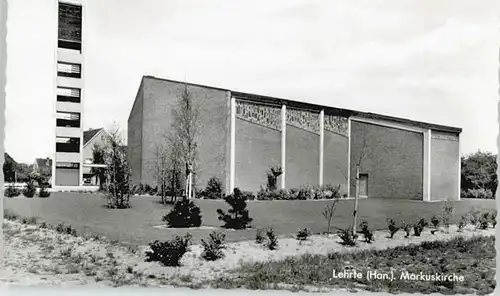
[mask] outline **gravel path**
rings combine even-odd
[[[143,246],[135,251],[125,247],[90,239],[57,233],[52,230],[5,220],[4,225],[4,267],[0,275],[0,282],[23,285],[52,285],[71,286],[76,285],[99,286],[158,286],[185,285],[195,286],[209,280],[224,276],[230,276],[230,270],[238,267],[241,262],[277,260],[290,256],[305,254],[326,254],[333,251],[340,252],[351,252],[366,249],[381,249],[425,241],[446,240],[459,236],[470,237],[474,235],[495,235],[495,229],[479,230],[467,228],[459,233],[454,225],[448,231],[442,230],[433,235],[427,228],[420,237],[404,238],[404,233],[398,232],[393,239],[387,238],[387,232],[379,231],[375,233],[375,242],[369,244],[361,242],[355,247],[345,247],[339,244],[340,240],[337,235],[325,236],[311,236],[307,241],[300,243],[292,238],[280,238],[278,250],[271,251],[252,241],[245,241],[227,244],[224,258],[210,263],[199,258],[203,247],[194,244],[181,260],[182,267],[165,267],[155,262],[144,262],[144,252],[150,248]]]

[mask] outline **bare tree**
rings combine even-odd
[[[193,176],[198,149],[197,138],[200,130],[199,113],[199,106],[195,103],[191,93],[185,85],[183,90],[178,98],[177,108],[173,110],[172,135],[171,140],[178,153],[179,159],[185,168],[185,195],[188,199],[192,197],[193,189]]]
[[[369,150],[369,148],[366,142],[366,137],[363,136],[363,141],[362,146],[358,160],[354,164],[356,169],[355,174],[355,181],[356,179],[355,187],[356,191],[355,196],[355,200],[353,214],[353,235],[357,236],[356,225],[357,227],[358,209],[359,190],[360,191],[359,185],[360,175],[359,177],[361,166],[362,168],[363,161],[365,158]]]
[[[168,158],[169,156],[165,146],[163,145],[157,145],[156,150],[156,154],[155,171],[157,183],[157,187],[161,197],[161,201],[164,205],[166,202],[166,196],[168,180]]]
[[[109,192],[108,199],[108,206],[114,208],[129,208],[130,190],[130,170],[127,159],[126,148],[118,127],[106,134],[106,143],[104,147],[104,159],[107,166],[106,171],[107,179],[109,184],[108,187]]]

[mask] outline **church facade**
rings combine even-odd
[[[343,192],[350,196],[355,196],[356,167],[359,168],[360,195],[369,198],[408,199],[429,201],[440,200],[458,200],[460,196],[460,128],[439,125],[388,116],[252,94],[158,78],[144,75],[128,120],[128,150],[133,184],[155,184],[156,180],[154,169],[157,148],[168,131],[172,122],[172,111],[181,92],[186,88],[199,107],[201,128],[198,140],[198,150],[196,184],[198,188],[204,188],[211,177],[219,177],[228,193],[234,188],[256,192],[267,183],[266,174],[271,167],[281,167],[283,174],[279,176],[278,187],[283,188],[297,188],[304,185],[340,185]]]

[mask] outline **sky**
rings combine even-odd
[[[386,0],[323,0],[254,0],[242,1],[220,0],[84,0],[83,40],[85,48],[85,79],[84,128],[110,127],[117,123],[126,137],[127,121],[142,76],[146,75],[307,102],[389,115],[462,128],[461,143],[462,154],[483,150],[497,153],[496,139],[498,132],[497,112],[499,60],[499,23],[500,0],[475,1]],[[36,157],[51,157],[54,149],[54,48],[57,26],[56,2],[52,0],[9,0],[7,48],[6,150],[16,161],[32,163]]]

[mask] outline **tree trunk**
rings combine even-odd
[[[355,199],[353,215],[353,235],[356,236],[357,236],[357,226],[358,208],[359,188],[359,165],[357,165],[356,168],[356,186]]]

